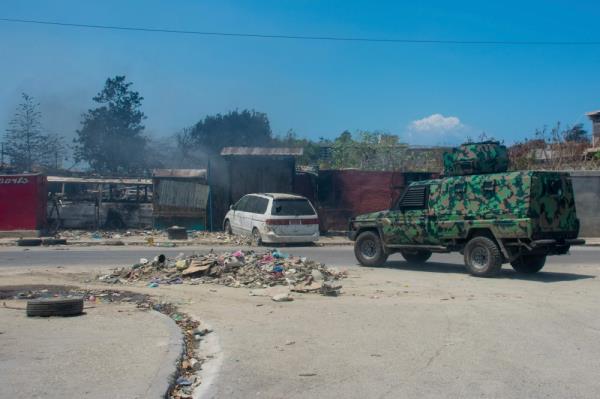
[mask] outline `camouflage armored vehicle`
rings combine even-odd
[[[355,255],[360,264],[367,266],[379,266],[384,264],[390,254],[398,252],[409,262],[422,263],[428,260],[433,252],[460,252],[470,273],[477,276],[491,276],[499,272],[503,263],[510,263],[517,272],[534,273],[542,269],[548,255],[564,255],[572,245],[580,245],[585,242],[577,237],[579,229],[571,180],[567,173],[536,171],[508,172],[508,157],[506,147],[496,142],[488,142],[465,144],[444,155],[445,178],[416,182],[409,185],[393,209],[358,216],[350,221],[350,238],[355,241]]]

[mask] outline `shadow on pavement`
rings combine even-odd
[[[500,274],[495,278],[505,278],[509,279],[533,281],[548,283],[564,281],[571,281],[596,278],[595,275],[578,274],[558,272],[549,272],[541,271],[535,274],[524,274],[518,273],[511,269],[506,269],[511,266],[505,265]],[[427,262],[423,264],[416,264],[404,261],[388,261],[384,267],[391,269],[395,269],[415,271],[435,273],[445,273],[468,274],[465,266],[461,264],[434,262]]]

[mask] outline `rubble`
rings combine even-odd
[[[196,243],[210,243],[213,245],[223,245],[252,246],[252,237],[231,235],[221,232],[195,231],[190,230],[188,231],[180,227],[172,226],[177,228],[180,235],[175,238],[169,235],[169,229],[165,230],[140,230],[132,229],[123,231],[113,230],[88,231],[84,230],[62,230],[55,235],[55,239],[67,239],[71,245],[75,245],[80,244],[91,245],[95,243],[109,245],[146,245],[160,247],[175,247],[177,244],[168,240],[178,241],[178,244],[184,245],[188,245]]]
[[[157,287],[162,284],[180,284],[184,283],[193,285],[209,283],[224,285],[230,287],[244,287],[252,289],[249,295],[262,295],[271,296],[274,301],[291,301],[289,291],[304,293],[319,293],[323,295],[338,295],[342,287],[340,281],[347,273],[303,257],[292,256],[275,250],[260,252],[251,250],[217,253],[212,250],[206,254],[197,254],[185,257],[183,253],[172,259],[166,259],[164,255],[159,255],[151,262],[144,258],[130,267],[113,269],[112,273],[97,277],[101,281],[113,284],[143,281],[150,287]],[[289,289],[283,292],[261,292],[260,289],[283,285]]]

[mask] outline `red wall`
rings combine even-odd
[[[46,218],[47,191],[46,186],[46,177],[42,175],[23,174],[21,175],[0,175],[0,231],[23,230],[39,230],[45,228]]]
[[[317,197],[314,202],[318,209],[322,231],[337,230],[347,230],[349,219],[361,214],[388,209],[398,200],[404,189],[411,181],[426,179],[434,176],[430,173],[397,172],[383,171],[337,170],[321,170],[317,178],[317,185],[316,189]],[[303,193],[307,191],[306,187],[295,186],[298,193],[301,188]]]

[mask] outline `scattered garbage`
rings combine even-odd
[[[186,256],[182,253],[172,259],[168,259],[162,255],[157,256],[151,262],[144,258],[130,267],[114,269],[110,274],[99,276],[98,280],[110,284],[146,281],[148,286],[154,288],[164,284],[180,284],[185,283],[193,285],[211,283],[234,287],[244,287],[252,289],[251,295],[260,295],[271,296],[274,301],[289,301],[293,299],[288,292],[317,293],[334,296],[339,294],[342,287],[340,280],[346,276],[346,272],[331,268],[309,259],[290,255],[277,250],[258,252],[252,250],[217,253],[212,250],[208,253]],[[258,290],[274,286],[286,286],[288,291],[268,294],[262,293]]]
[[[168,242],[171,240],[176,241],[181,245],[205,244],[216,245],[225,245],[252,246],[252,237],[232,235],[221,232],[195,231],[186,231],[185,227],[173,226],[165,230],[148,230],[134,229],[125,231],[121,230],[105,230],[99,231],[73,230],[63,230],[56,233],[54,239],[62,241],[58,242],[63,246],[67,239],[70,245],[95,245],[99,244],[112,245],[145,245],[159,247],[175,247],[178,245],[174,242]],[[169,230],[175,228],[174,234]]]
[[[289,293],[281,293],[283,294],[278,294],[273,296],[271,299],[276,302],[282,302],[293,301],[293,299],[290,295]]]

